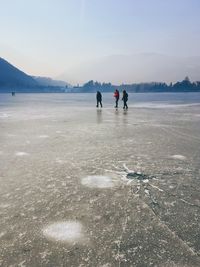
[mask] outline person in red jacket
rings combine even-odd
[[[115,103],[115,108],[118,108],[118,103],[120,96],[119,91],[116,89],[114,93],[115,101],[116,105]]]

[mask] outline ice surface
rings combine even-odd
[[[79,242],[82,240],[83,240],[84,235],[83,234],[83,227],[81,223],[76,221],[65,221],[63,222],[57,222],[49,225],[43,229],[43,233],[46,237],[56,241],[66,242],[70,243]]]
[[[183,266],[200,267],[200,244],[199,240],[200,202],[200,171],[199,167],[200,157],[200,115],[200,94],[149,94],[129,94],[129,110],[124,112],[120,101],[118,110],[114,109],[113,94],[103,94],[103,109],[96,110],[95,94],[32,94],[0,95],[0,238],[0,266],[45,266],[68,266],[72,267],[83,266],[131,266],[135,267],[144,266]]]

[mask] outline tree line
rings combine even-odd
[[[76,92],[94,92],[98,91],[105,92],[112,92],[116,89],[120,90],[121,91],[125,89],[129,92],[136,92],[134,93],[141,92],[139,93],[146,92],[200,92],[200,81],[192,82],[190,80],[187,76],[185,79],[179,82],[177,82],[173,84],[172,83],[168,84],[163,82],[161,82],[141,83],[114,85],[110,83],[102,83],[95,81],[91,80],[86,83],[82,86],[79,86],[73,87],[71,91]]]

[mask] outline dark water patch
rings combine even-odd
[[[137,172],[130,172],[126,175],[127,179],[135,179],[140,181],[152,179],[154,177],[150,176],[149,176],[145,174]]]

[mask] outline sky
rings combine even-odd
[[[65,80],[74,84],[85,82],[89,79],[98,79],[102,81],[110,81],[114,83],[119,83],[160,80],[168,82],[183,78],[187,74],[193,79],[200,79],[200,0],[194,0],[0,0],[0,56],[25,72],[32,75],[50,77]]]

